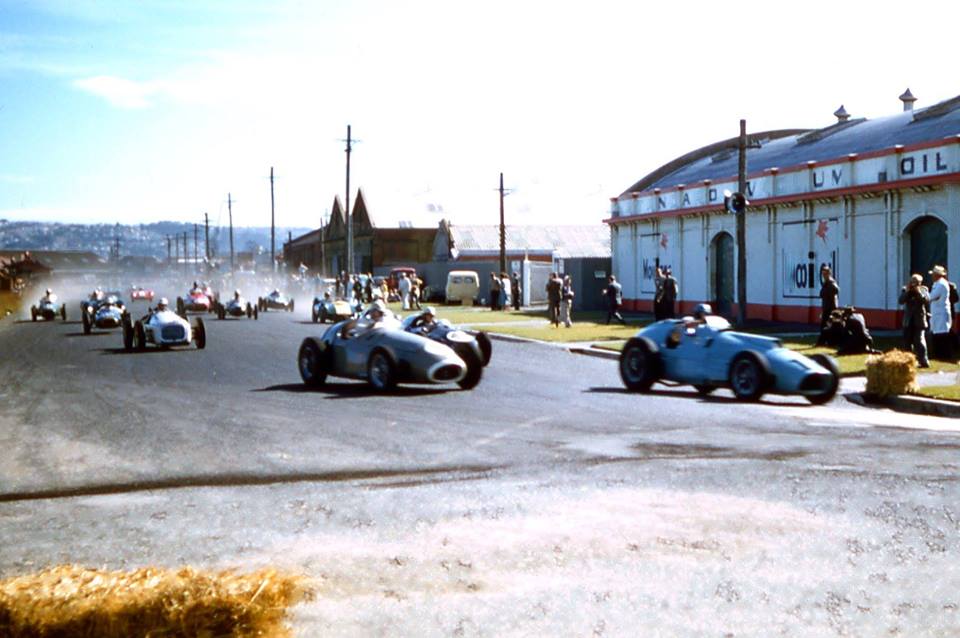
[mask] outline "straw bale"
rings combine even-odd
[[[288,607],[312,595],[305,578],[268,569],[240,575],[231,571],[209,572],[187,567],[174,570],[149,567],[128,572],[110,571],[65,565],[52,567],[40,572],[0,580],[0,636],[12,638],[106,638],[139,636],[153,638],[196,637],[280,637],[290,635],[284,623]]]
[[[881,355],[872,355],[865,360],[866,388],[867,393],[883,397],[887,396],[913,393],[918,390],[917,377],[917,360],[913,353],[897,350],[893,350]]]

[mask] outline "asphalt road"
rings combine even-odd
[[[298,300],[298,313],[267,312],[257,321],[208,319],[208,348],[125,353],[118,330],[83,336],[79,322],[0,321],[0,574],[9,575],[64,561],[121,568],[145,564],[253,567],[272,563],[317,577],[319,598],[297,610],[295,628],[303,635],[638,635],[771,635],[855,634],[954,635],[960,632],[958,453],[960,442],[953,421],[863,409],[838,398],[828,406],[812,407],[800,398],[778,397],[746,406],[725,393],[704,400],[688,389],[660,387],[644,397],[623,392],[614,363],[541,345],[495,342],[493,360],[476,390],[409,386],[378,396],[361,383],[334,380],[320,391],[304,391],[294,363],[299,342],[319,329],[309,322],[306,299]]]

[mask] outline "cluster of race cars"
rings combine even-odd
[[[729,388],[739,400],[757,401],[766,393],[801,395],[816,405],[830,401],[838,391],[840,373],[835,359],[818,353],[809,357],[783,346],[779,339],[734,331],[728,322],[702,303],[693,316],[659,321],[645,327],[626,343],[619,358],[619,374],[626,389],[645,393],[656,383],[668,385],[691,385],[704,397],[720,387]],[[297,355],[297,368],[304,383],[312,388],[322,386],[329,376],[365,380],[378,391],[389,390],[399,383],[456,384],[467,390],[477,386],[491,358],[492,344],[484,332],[458,328],[438,317],[432,307],[403,318],[394,315],[379,298],[367,308],[326,295],[314,298],[310,314],[314,323],[333,322],[321,335],[304,338]],[[223,304],[209,286],[194,285],[186,297],[177,297],[176,312],[170,310],[164,297],[141,318],[133,320],[119,293],[97,290],[80,304],[84,332],[121,327],[126,351],[143,350],[150,344],[161,347],[195,345],[199,350],[206,346],[206,328],[201,316],[190,321],[186,313],[216,313],[219,319],[230,317],[258,319],[260,313],[276,309],[293,312],[294,300],[275,290],[251,304],[236,291],[232,299]],[[49,290],[31,310],[32,319],[67,319],[65,305]],[[154,291],[145,291],[132,299],[152,299]]]

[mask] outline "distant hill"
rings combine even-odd
[[[119,237],[119,256],[135,255],[167,258],[168,236],[178,236],[182,252],[183,233],[187,233],[187,252],[192,255],[194,248],[194,227],[192,223],[172,222],[160,222],[133,225],[119,224],[74,224],[10,221],[0,220],[0,249],[67,250],[83,250],[95,252],[105,258],[110,256],[115,243],[115,238]],[[270,252],[270,227],[235,227],[234,232],[234,251]],[[229,254],[229,228],[210,227],[210,245],[212,256]],[[295,237],[312,229],[293,227],[277,227],[276,232],[276,249],[279,254],[290,232]],[[198,227],[199,255],[204,254],[204,229],[202,225]]]

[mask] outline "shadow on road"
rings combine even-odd
[[[82,321],[63,321],[58,317],[54,319],[49,319],[49,320],[38,317],[36,321],[29,319],[23,319],[15,320],[13,324],[29,324],[33,323],[42,324],[48,323],[52,324],[71,325],[80,325]]]
[[[720,404],[743,403],[732,396],[703,395],[693,390],[685,390],[655,388],[645,392],[631,392],[621,387],[592,387],[582,392],[588,393],[615,394],[662,397],[698,399],[703,402]],[[807,407],[813,407],[810,403],[796,396],[803,403],[786,403],[782,401],[772,401],[763,399],[750,403],[761,405]]]
[[[110,348],[103,348],[99,350],[103,355],[124,355],[160,353],[164,352],[191,351],[197,351],[197,349],[189,346],[176,347],[178,348],[162,347],[149,347],[142,350],[133,350],[127,351],[124,347]]]
[[[372,396],[395,397],[410,397],[443,394],[447,392],[446,389],[399,386],[388,392],[377,392],[365,383],[326,383],[321,387],[316,389],[310,388],[304,384],[295,384],[280,384],[252,390],[254,392],[278,392],[326,394],[328,399],[368,398]]]
[[[75,332],[65,333],[65,337],[74,337],[97,336],[101,336],[113,334],[109,331],[92,331],[88,334],[81,332]]]

